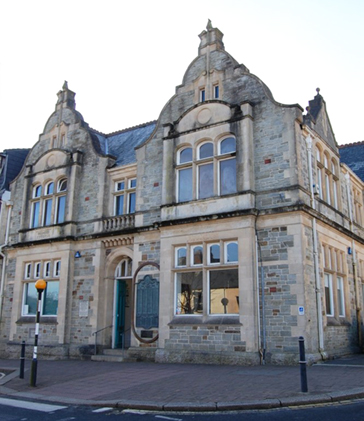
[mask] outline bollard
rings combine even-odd
[[[25,356],[25,342],[23,339],[21,346],[20,366],[19,378],[24,379],[24,374]]]
[[[308,392],[307,379],[306,365],[307,363],[305,359],[305,354],[304,339],[301,335],[301,337],[299,337],[299,345],[300,361],[299,359],[300,367],[301,387],[301,392]]]

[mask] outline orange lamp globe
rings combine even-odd
[[[38,291],[42,291],[45,290],[45,289],[47,285],[46,281],[42,279],[40,279],[36,281],[35,286]]]

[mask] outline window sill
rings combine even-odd
[[[16,322],[16,324],[33,324],[36,322],[35,317],[36,316],[21,316]],[[56,315],[55,317],[48,316],[41,316],[40,319],[40,324],[58,324]]]
[[[215,316],[209,316],[181,315],[179,316],[174,316],[170,323],[168,324],[169,326],[176,325],[242,325],[239,320],[239,315]]]
[[[338,319],[333,316],[327,316],[327,326],[349,326],[351,325],[345,317],[339,317],[339,319]]]

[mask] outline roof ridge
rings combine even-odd
[[[364,141],[357,141],[359,142],[355,142],[342,145],[339,145],[339,149],[340,149],[351,146],[358,145],[364,145]]]
[[[91,127],[89,127],[89,131],[90,130],[96,133],[106,137],[107,135],[104,133],[98,130]]]
[[[24,151],[28,151],[32,148],[7,148],[0,152],[1,153],[8,151],[20,151],[18,150]]]
[[[139,128],[147,126],[153,124],[157,122],[157,120],[153,120],[151,121],[137,125],[117,131],[113,132],[110,133],[105,135],[107,137],[114,136],[114,135],[123,133],[129,131]]]

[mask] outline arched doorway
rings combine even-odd
[[[119,263],[116,268],[115,273],[114,303],[113,344],[113,348],[130,348],[131,323],[131,297],[132,275],[132,260],[126,256]]]

